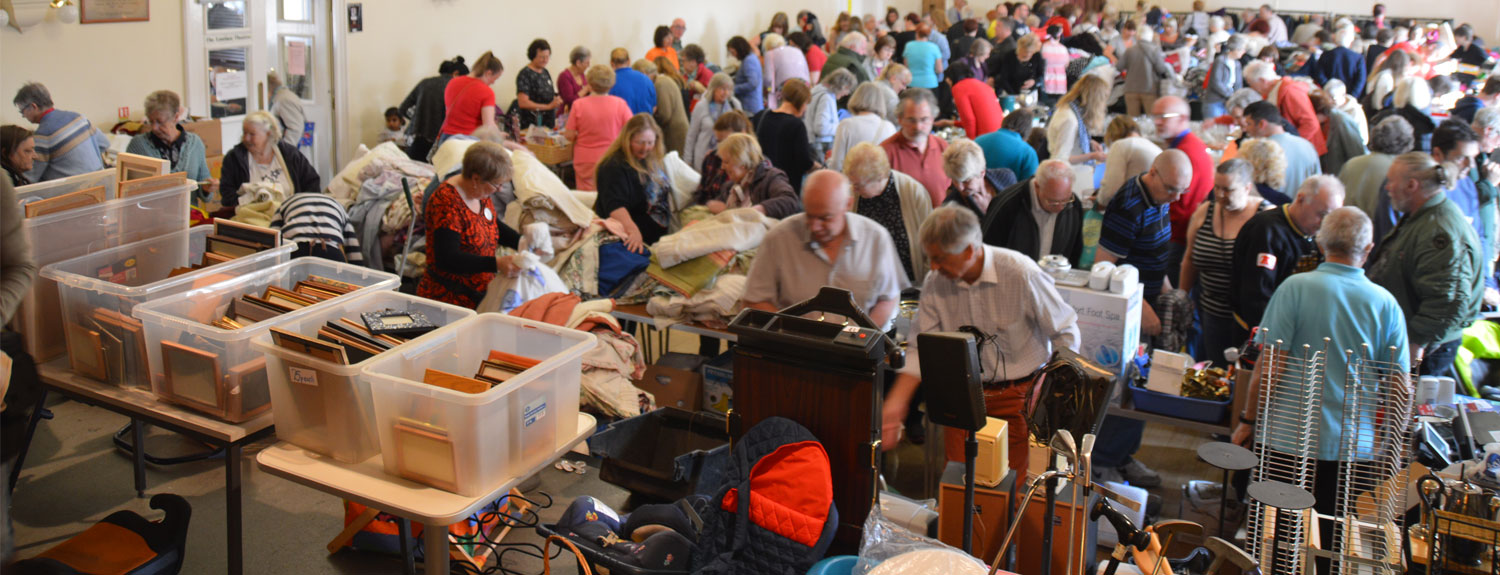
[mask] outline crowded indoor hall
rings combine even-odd
[[[740,4],[585,0],[537,6],[481,0],[0,0],[0,90],[13,97],[0,126],[0,572],[22,574],[326,573],[844,575],[1377,575],[1500,574],[1500,47],[1500,3],[1495,0],[1032,0],[767,0]]]

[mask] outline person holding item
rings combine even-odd
[[[558,75],[557,82],[558,93],[563,102],[562,113],[569,113],[574,102],[580,98],[592,94],[587,81],[587,72],[591,66],[591,52],[585,46],[577,46],[570,51],[569,58],[570,66]]]
[[[924,285],[913,333],[955,331],[970,325],[995,338],[996,345],[978,346],[986,414],[1008,422],[1008,465],[1020,475],[1028,472],[1028,429],[1024,416],[1024,398],[1046,363],[1058,349],[1077,350],[1080,343],[1077,312],[1058,293],[1054,281],[1030,258],[1014,251],[982,244],[979,218],[960,206],[941,206],[922,223],[918,240],[931,263]],[[896,449],[915,394],[922,384],[920,348],[915,337],[908,342],[907,361],[886,397],[882,412],[882,449]],[[963,460],[963,433],[949,429],[944,440],[948,460]]]
[[[625,245],[631,252],[645,254],[648,247],[672,230],[675,213],[681,206],[674,206],[671,185],[664,162],[665,148],[661,129],[650,114],[641,113],[632,117],[599,162],[596,174],[598,193],[594,208],[598,217],[612,219],[626,230]]]
[[[551,50],[550,45],[546,40],[538,38],[527,47],[528,64],[516,74],[517,106],[520,111],[520,129],[525,129],[536,124],[550,129],[555,126],[558,109],[565,103],[560,96],[546,67],[550,61]]]
[[[724,197],[706,200],[705,204],[715,215],[727,209],[750,207],[770,217],[780,219],[793,215],[801,211],[801,201],[785,173],[771,164],[764,156],[756,139],[748,134],[737,133],[729,135],[719,143],[715,152],[721,161],[723,170],[731,186]]]
[[[218,180],[212,178],[206,160],[204,142],[196,134],[186,131],[179,121],[184,115],[179,96],[172,91],[162,90],[149,94],[144,103],[145,117],[150,128],[149,132],[132,137],[125,152],[169,161],[169,173],[185,172],[188,179],[199,183],[200,188],[209,195],[217,191]]]
[[[280,138],[280,127],[275,117],[266,111],[254,111],[244,117],[242,141],[225,155],[219,188],[221,207],[213,216],[227,218],[234,216],[239,199],[240,188],[247,183],[270,185],[288,194],[321,191],[320,177],[307,158]]]
[[[426,270],[417,287],[417,296],[471,309],[479,304],[496,272],[515,277],[520,271],[512,256],[496,255],[499,246],[518,249],[520,237],[517,232],[502,222],[492,203],[491,195],[510,180],[513,171],[509,152],[498,144],[480,141],[470,146],[465,152],[460,173],[439,185],[423,214],[428,236]]]

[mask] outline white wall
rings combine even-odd
[[[348,48],[350,110],[356,136],[360,142],[374,143],[383,126],[383,109],[399,104],[419,80],[435,74],[440,61],[462,54],[470,64],[487,49],[495,52],[507,69],[494,87],[499,105],[508,106],[515,94],[515,75],[526,63],[526,46],[535,38],[546,38],[554,50],[549,69],[554,77],[568,66],[567,53],[577,44],[590,48],[595,64],[607,64],[609,50],[624,46],[638,59],[651,47],[651,37],[656,25],[668,25],[675,16],[687,20],[685,43],[700,44],[712,62],[723,62],[725,42],[735,35],[746,35],[766,29],[774,12],[785,11],[793,18],[799,9],[812,10],[826,26],[851,5],[856,13],[875,12],[892,3],[904,12],[918,9],[919,0],[763,0],[756,2],[684,0],[650,0],[626,3],[615,0],[572,0],[533,2],[482,0],[364,0],[365,31],[349,35]]]
[[[1457,23],[1470,23],[1475,29],[1477,34],[1488,41],[1488,45],[1500,41],[1500,1],[1494,0],[1378,0],[1387,6],[1387,16],[1394,18],[1451,18]],[[1275,8],[1299,11],[1316,11],[1349,14],[1369,14],[1376,0],[1205,0],[1210,9],[1221,7],[1257,7],[1263,4],[1269,4]],[[1192,0],[1148,0],[1147,5],[1158,5],[1175,12],[1191,11]],[[1135,0],[1110,0],[1109,4],[1121,10],[1134,10]]]
[[[99,129],[108,130],[116,121],[118,108],[128,106],[133,117],[140,119],[145,96],[154,90],[169,89],[182,93],[184,89],[183,33],[181,0],[150,0],[150,21],[102,24],[63,24],[55,20],[51,10],[45,20],[20,32],[8,26],[0,30],[0,92],[4,105],[0,105],[0,123],[36,127],[24,120],[10,103],[19,87],[31,80],[47,85],[58,108],[84,113]]]

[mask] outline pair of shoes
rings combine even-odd
[[[1143,488],[1152,488],[1159,487],[1162,482],[1161,476],[1156,472],[1132,457],[1128,460],[1126,464],[1118,469],[1119,473],[1132,485]]]
[[[1097,467],[1093,469],[1092,478],[1094,483],[1113,483],[1122,484],[1125,482],[1124,478],[1117,469],[1105,467]]]

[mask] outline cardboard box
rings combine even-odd
[[[1150,373],[1146,388],[1161,393],[1180,397],[1183,380],[1186,375],[1187,369],[1194,364],[1192,357],[1184,354],[1159,349],[1153,351]]]
[[[1143,292],[1143,287],[1138,286],[1130,295],[1124,295],[1078,287],[1056,285],[1057,289],[1062,298],[1077,311],[1080,334],[1080,354],[1117,374],[1121,373],[1136,352],[1140,342],[1140,328]]]
[[[648,367],[642,379],[633,382],[636,387],[652,394],[658,407],[674,407],[693,412],[698,411],[701,404],[702,386],[702,375],[698,372],[705,360],[701,356],[677,353],[666,353],[653,365]]]
[[[205,148],[205,157],[222,156],[224,152],[223,147],[223,138],[220,121],[216,119],[198,121],[184,122],[182,127],[187,131],[193,133],[203,140]]]

